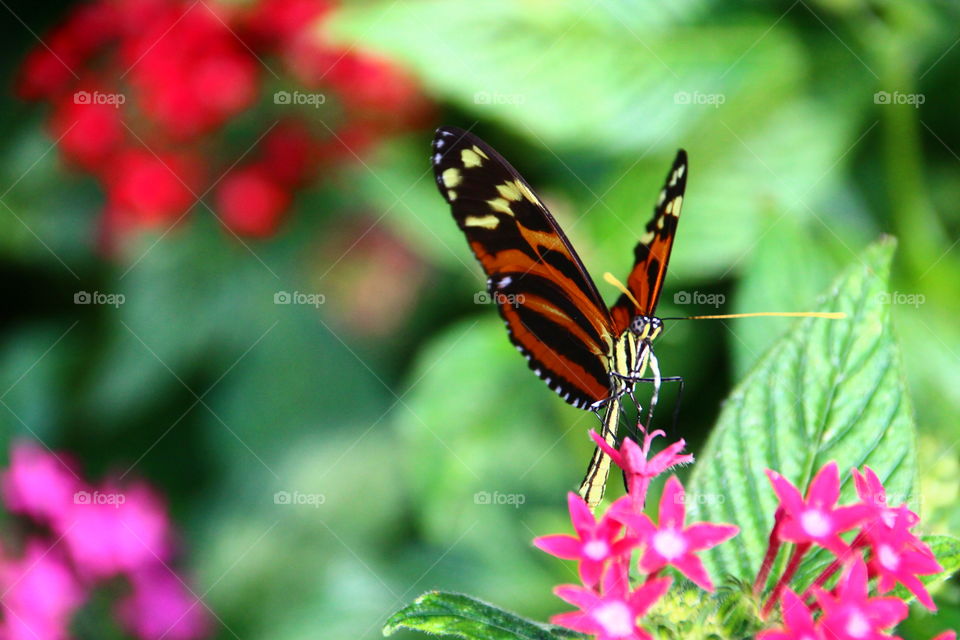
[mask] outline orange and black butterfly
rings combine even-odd
[[[569,404],[582,409],[597,411],[610,401],[632,390],[653,357],[651,343],[662,332],[662,322],[655,315],[679,218],[687,176],[687,154],[680,149],[655,206],[654,213],[635,251],[635,262],[619,300],[608,309],[579,257],[549,211],[518,172],[498,153],[472,133],[453,127],[442,127],[435,134],[432,159],[437,185],[488,277],[488,290],[507,326],[511,341],[528,361],[529,367]],[[660,378],[653,359],[654,374]]]

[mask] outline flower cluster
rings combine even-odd
[[[275,232],[295,193],[319,171],[337,161],[355,159],[384,136],[425,123],[431,109],[412,78],[388,60],[354,48],[327,42],[323,28],[334,7],[332,0],[255,0],[248,2],[169,0],[93,0],[74,9],[24,60],[16,86],[21,97],[50,104],[49,128],[67,162],[96,177],[107,193],[100,234],[107,249],[128,230],[176,223],[198,202],[209,209],[233,234],[263,237]],[[258,109],[258,119],[247,116],[251,109]]]
[[[793,545],[784,573],[779,577],[762,608],[762,615],[767,616],[780,601],[783,627],[762,632],[757,636],[762,640],[877,640],[896,638],[887,632],[907,616],[907,605],[901,598],[886,595],[899,583],[928,608],[935,611],[935,604],[918,576],[935,574],[943,571],[929,547],[912,532],[920,518],[905,505],[889,506],[883,485],[873,470],[866,466],[862,473],[854,468],[853,476],[859,500],[855,504],[839,506],[840,478],[837,463],[831,462],[823,467],[812,480],[806,495],[777,472],[768,470],[768,476],[779,501],[769,547],[753,589],[759,596],[767,582],[772,565],[784,542]],[[829,550],[836,558],[801,596],[787,588],[804,556],[816,547]],[[839,571],[840,575],[832,589],[826,589],[825,585]],[[939,640],[954,638],[952,631],[938,636]],[[840,535],[850,533],[848,542]]]
[[[72,465],[61,456],[27,443],[14,446],[9,467],[0,477],[4,504],[10,512],[22,516],[31,526],[19,553],[12,549],[0,549],[0,590],[3,594],[0,638],[7,640],[53,640],[65,637],[70,618],[95,588],[119,578],[127,584],[126,594],[116,604],[117,619],[128,632],[142,639],[188,640],[205,636],[209,626],[206,608],[169,565],[174,551],[172,533],[165,507],[154,491],[144,484],[90,486],[81,480]]]
[[[697,554],[735,536],[739,530],[736,526],[707,523],[686,524],[685,495],[681,482],[674,475],[668,479],[661,498],[656,523],[643,510],[650,481],[674,466],[692,461],[692,456],[680,454],[686,444],[681,440],[649,458],[651,446],[656,437],[664,435],[661,430],[645,435],[642,447],[627,437],[619,450],[612,449],[596,432],[590,434],[627,476],[628,494],[613,503],[597,521],[581,497],[571,492],[568,497],[569,510],[576,536],[552,535],[534,539],[534,545],[559,558],[577,560],[582,585],[563,585],[556,588],[555,594],[580,610],[553,616],[552,622],[579,631],[595,635],[602,640],[625,639],[647,640],[652,637],[640,624],[640,620],[670,588],[672,577],[660,575],[668,567],[672,567],[704,589],[713,590],[713,584]],[[638,554],[637,566],[642,576],[639,586],[631,588],[629,574],[634,552]]]

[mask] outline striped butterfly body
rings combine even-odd
[[[655,206],[653,216],[635,250],[635,262],[620,298],[608,309],[586,269],[559,225],[525,180],[503,157],[472,133],[453,127],[438,128],[433,144],[432,162],[438,187],[451,208],[452,214],[486,273],[489,292],[507,327],[510,339],[527,360],[530,368],[565,401],[580,409],[596,411],[631,390],[653,358],[651,343],[662,331],[662,322],[654,315],[677,227],[687,176],[686,152],[679,151]]]

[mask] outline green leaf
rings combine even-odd
[[[935,588],[960,570],[960,538],[947,535],[928,535],[920,537],[922,541],[929,546],[937,560],[943,568],[943,572],[926,576],[920,576],[920,579],[929,590]],[[905,591],[896,595],[912,600],[912,595]]]
[[[586,638],[587,636],[561,628],[534,622],[466,595],[442,592],[428,592],[418,598],[415,602],[392,615],[383,629],[384,635],[390,635],[402,628],[423,631],[428,633],[469,639],[488,640],[524,639],[535,640],[549,640],[569,638]]]
[[[345,6],[329,26],[329,33],[349,45],[374,49],[404,61],[418,73],[432,95],[440,96],[483,119],[495,120],[546,145],[562,144],[631,151],[657,145],[671,147],[683,132],[715,116],[718,104],[705,102],[712,98],[739,105],[733,127],[769,113],[771,105],[786,101],[805,80],[799,43],[788,30],[770,30],[767,23],[749,18],[690,26],[691,14],[679,9],[673,14],[661,11],[659,19],[645,21],[619,3],[593,3],[585,0],[549,5],[488,0],[480,11],[468,4],[431,0],[405,3],[376,2]],[[766,61],[761,65],[740,63],[747,47],[753,59]],[[697,47],[676,47],[677,40],[698,42]],[[663,23],[672,19],[683,22],[671,28]]]
[[[800,488],[805,488],[814,473],[832,459],[838,463],[845,483],[842,501],[853,497],[849,468],[869,465],[875,470],[890,495],[915,497],[915,426],[901,373],[899,353],[891,334],[889,312],[884,296],[895,242],[888,237],[864,251],[860,260],[845,271],[824,297],[817,310],[846,312],[845,320],[804,319],[772,347],[728,398],[702,455],[695,467],[689,493],[695,498],[690,519],[735,523],[742,529],[739,536],[707,553],[705,559],[716,580],[726,573],[744,581],[754,579],[767,544],[777,502],[764,472],[767,468],[776,470]],[[825,561],[814,553],[801,566],[801,574]]]

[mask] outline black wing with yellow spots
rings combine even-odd
[[[475,135],[454,127],[439,128],[434,139],[432,161],[438,188],[451,207],[455,219],[487,275],[489,293],[505,321],[512,342],[528,360],[530,368],[567,402],[578,408],[590,409],[610,395],[610,378],[607,360],[612,334],[610,317],[597,288],[557,223],[527,183],[506,160]]]

